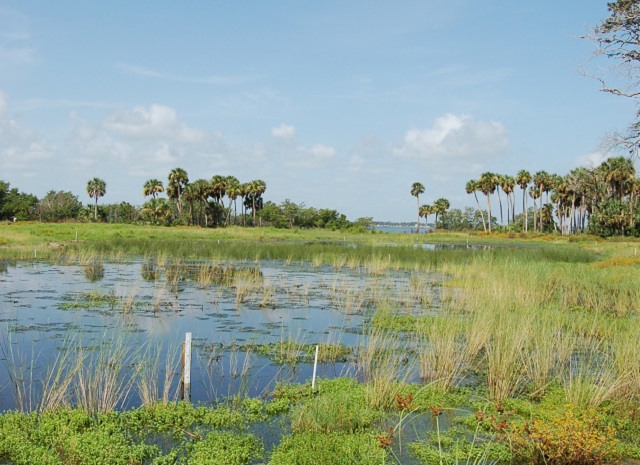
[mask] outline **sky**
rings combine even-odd
[[[411,185],[420,181],[425,187],[421,205],[445,197],[454,209],[476,205],[464,185],[486,171],[515,175],[521,169],[567,174],[572,168],[597,163],[608,156],[600,147],[606,133],[626,128],[637,111],[632,101],[601,92],[599,82],[585,75],[607,64],[593,59],[594,43],[580,38],[607,16],[607,0],[539,0],[532,2],[505,0],[331,0],[312,2],[269,0],[260,1],[76,0],[0,0],[0,178],[23,191],[41,197],[51,190],[72,191],[85,204],[92,202],[85,190],[87,181],[97,176],[107,182],[107,192],[100,202],[143,204],[143,182],[154,177],[166,183],[171,168],[185,168],[191,181],[216,175],[235,175],[242,183],[260,178],[267,183],[264,199],[279,203],[286,199],[310,207],[336,209],[352,220],[367,216],[379,221],[412,221],[416,215],[416,199],[410,195]]]

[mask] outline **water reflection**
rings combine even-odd
[[[196,349],[209,361],[211,344],[222,348],[216,356],[216,393],[240,388],[232,373],[241,372],[244,361],[251,362],[252,384],[248,389],[257,395],[277,377],[292,377],[304,381],[310,372],[308,361],[287,365],[292,372],[282,371],[282,364],[274,362],[271,356],[257,353],[252,347],[292,340],[297,344],[341,344],[352,348],[361,342],[365,324],[381,302],[408,314],[417,314],[438,307],[440,275],[391,270],[377,274],[369,274],[361,267],[351,268],[315,267],[309,263],[286,263],[282,261],[263,261],[259,264],[231,261],[222,263],[200,260],[142,260],[123,263],[92,262],[86,265],[49,264],[40,262],[3,262],[0,295],[0,330],[27,361],[35,349],[40,357],[36,366],[44,371],[69,341],[78,346],[109,347],[103,341],[109,337],[122,337],[136,354],[149,344],[177,345],[187,332],[192,332]],[[206,362],[194,371],[194,399],[206,400],[213,388]],[[345,373],[350,363],[342,361],[320,369],[321,373]],[[13,406],[11,389],[0,390],[0,410]],[[7,386],[9,377],[6,369],[0,371],[0,385]],[[172,364],[175,360],[162,358],[161,365]],[[428,293],[433,296],[426,300],[422,296]],[[162,354],[171,352],[167,347]]]

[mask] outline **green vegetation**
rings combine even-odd
[[[93,415],[82,409],[70,409],[62,408],[47,412],[24,414],[9,412],[0,416],[0,461],[21,465],[64,464],[110,465],[117,464],[185,464],[189,463],[208,464],[241,465],[251,463],[252,459],[263,457],[262,443],[254,436],[245,432],[247,424],[242,410],[232,412],[228,407],[212,408],[196,408],[187,404],[175,403],[166,405],[156,404],[125,412]]]
[[[516,236],[343,234],[324,230],[302,233],[291,230],[234,228],[223,229],[136,227],[121,225],[16,223],[2,226],[5,256],[30,258],[35,247],[39,257],[83,266],[92,280],[105,261],[142,257],[142,276],[172,289],[173,284],[188,281],[203,288],[215,285],[234,293],[239,304],[247,299],[272,306],[284,288],[268,288],[260,269],[261,260],[279,259],[284,264],[304,261],[310,270],[325,267],[337,273],[346,268],[373,282],[361,288],[338,281],[326,285],[331,304],[346,314],[364,315],[368,322],[358,343],[348,347],[335,340],[320,343],[319,362],[345,366],[344,377],[320,379],[314,391],[309,384],[275,384],[260,398],[246,398],[246,391],[229,392],[230,397],[212,396],[219,404],[195,407],[171,401],[171,380],[161,368],[160,348],[133,348],[117,340],[83,348],[71,341],[48,370],[46,379],[35,382],[18,354],[4,353],[14,368],[12,388],[20,411],[1,414],[0,459],[13,463],[257,463],[403,463],[409,455],[420,463],[611,463],[623,457],[640,458],[640,371],[637,366],[638,272],[637,242],[607,241],[582,235],[579,241],[544,235],[525,240]],[[315,344],[283,336],[281,342],[227,347],[196,346],[205,369],[221,353],[231,353],[229,373],[242,383],[250,382],[253,355],[293,369],[314,359]],[[106,312],[163,312],[160,302],[138,302],[135,293],[94,291],[68,295],[61,306],[69,311],[84,308]],[[283,437],[263,446],[261,428],[277,428]],[[117,412],[119,407],[135,394],[142,407]],[[444,243],[443,249],[425,250],[419,241],[426,238]],[[102,447],[109,436],[114,447]]]

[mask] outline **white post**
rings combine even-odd
[[[320,346],[316,345],[315,352],[315,356],[313,372],[312,383],[312,390],[315,389],[316,375],[317,370],[318,354],[319,347]]]
[[[188,403],[191,400],[190,395],[191,394],[190,389],[191,352],[191,347],[192,333],[188,332],[185,338],[184,363],[183,373],[184,391],[184,398]]]

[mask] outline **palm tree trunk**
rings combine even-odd
[[[255,198],[255,193],[252,197],[252,226],[256,227],[255,226],[255,217],[256,213]]]
[[[420,232],[420,208],[419,197],[420,196],[416,195],[417,202],[418,216],[416,227],[416,231],[418,235]]]
[[[480,211],[483,224],[484,233],[485,232],[487,232],[487,228],[485,220],[483,211],[480,206],[479,201],[477,197],[477,194],[474,190],[474,196],[476,200],[478,208],[479,212]]]
[[[528,233],[528,208],[526,195],[527,193],[526,187],[524,190],[523,188],[523,203],[524,223],[524,231]]]

